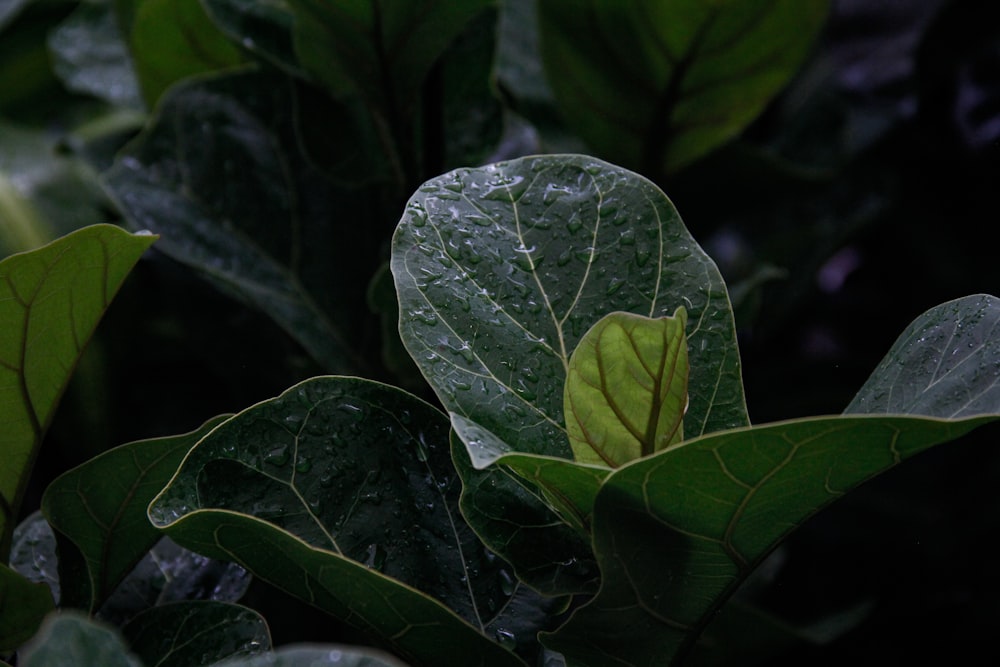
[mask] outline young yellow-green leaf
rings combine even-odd
[[[80,230],[30,252],[14,255],[0,262],[0,425],[0,450],[4,455],[4,464],[0,470],[0,560],[6,560],[11,532],[41,440],[51,420],[58,402],[84,348],[109,303],[141,255],[156,239],[151,235],[132,235],[113,225],[94,225]]]
[[[78,549],[86,567],[86,576],[78,576],[67,593],[78,598],[64,601],[95,612],[146,552],[161,538],[161,534],[147,519],[146,508],[156,494],[166,485],[188,451],[206,434],[227,417],[221,416],[208,421],[195,431],[175,436],[128,443],[104,453],[61,475],[48,486],[42,498],[42,510],[52,527],[64,535]],[[69,545],[62,545],[60,554],[65,556]]]
[[[678,307],[673,317],[650,318],[630,313],[616,312],[605,316],[584,335],[570,359],[564,393],[564,409],[568,435],[576,461],[615,467],[658,451],[683,439],[683,418],[687,405],[688,358],[685,331],[687,316],[684,307]]]

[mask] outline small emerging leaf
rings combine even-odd
[[[616,467],[679,442],[683,439],[683,418],[687,405],[688,358],[685,331],[687,316],[684,307],[679,307],[673,317],[650,318],[629,313],[617,312],[604,317],[585,334],[570,358],[564,395],[565,416],[570,442],[576,461]]]

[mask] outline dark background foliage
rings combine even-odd
[[[720,265],[734,296],[750,415],[755,423],[841,411],[905,326],[928,307],[968,294],[999,291],[993,228],[1000,171],[1000,4],[986,0],[928,0],[917,2],[838,0],[806,66],[795,80],[739,138],[659,183],[675,203],[691,232]],[[997,658],[990,632],[999,616],[1000,582],[989,545],[1000,521],[1000,507],[992,492],[1000,475],[996,428],[986,428],[959,442],[929,452],[861,488],[809,522],[775,553],[762,572],[758,600],[779,617],[826,640],[791,653],[781,664],[896,664],[933,655],[971,663],[976,655]],[[107,315],[79,368],[45,444],[29,511],[49,479],[105,449],[127,441],[191,430],[213,415],[240,410],[324,369],[266,315],[229,297],[155,248],[136,269]],[[13,178],[21,149],[12,127],[43,131],[46,158],[66,170],[65,156],[82,157],[99,173],[138,127],[127,121],[97,142],[81,140],[80,124],[102,106],[87,94],[72,91],[52,72],[44,46],[47,33],[75,8],[72,2],[33,2],[0,32],[0,173]],[[363,222],[345,223],[331,243],[349,245],[364,234],[369,249],[350,284],[330,286],[363,295],[386,257],[388,235],[411,189],[449,165],[445,156],[431,155],[404,183],[410,190],[375,192],[384,226],[373,241]],[[65,228],[118,217],[115,209],[80,176],[60,172],[47,195]],[[288,612],[269,616],[276,642],[330,637],[330,622],[258,582],[248,595]],[[369,376],[420,390],[405,372],[382,362],[380,316],[357,299],[347,326],[369,365]],[[523,152],[547,147],[529,141]]]

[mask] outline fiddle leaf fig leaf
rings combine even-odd
[[[594,548],[602,573],[601,591],[553,634],[543,636],[543,644],[566,655],[570,664],[583,666],[671,664],[683,655],[728,597],[777,542],[817,511],[859,484],[934,444],[949,441],[987,422],[1000,418],[1000,414],[952,421],[908,416],[846,416],[803,419],[717,433],[688,441],[616,469],[603,484],[594,503]]]
[[[167,483],[188,451],[204,435],[227,417],[221,416],[208,421],[195,431],[177,436],[145,440],[126,444],[108,451],[61,475],[48,486],[42,498],[42,511],[53,528],[63,534],[69,542],[60,551],[75,548],[85,564],[85,576],[73,576],[72,587],[68,588],[66,602],[93,612],[111,595],[117,585],[160,538],[161,534],[149,522],[145,512],[148,504]]]
[[[126,277],[142,254],[156,239],[151,235],[133,235],[113,225],[101,224],[78,230],[36,250],[11,256],[0,262],[0,424],[0,449],[6,457],[0,471],[0,562],[4,562],[9,552],[11,534],[38,450],[62,394],[85,347],[103,314]]]
[[[683,439],[683,418],[687,403],[688,358],[685,331],[687,319],[685,310],[680,306],[673,317],[648,318],[628,313],[613,313],[601,319],[582,339],[570,358],[564,401],[568,435],[577,461],[616,467],[679,442]]]
[[[690,235],[669,199],[653,183],[635,173],[584,155],[549,155],[522,158],[474,169],[460,169],[428,181],[411,197],[393,238],[391,267],[400,303],[399,331],[404,344],[456,424],[456,415],[470,427],[458,430],[473,464],[458,466],[468,489],[462,500],[474,529],[490,548],[505,558],[536,587],[552,594],[589,587],[593,572],[575,565],[591,561],[589,541],[575,542],[558,516],[567,508],[550,507],[545,494],[486,468],[504,454],[513,452],[572,460],[573,455],[564,421],[564,392],[571,354],[587,331],[608,312],[619,311],[654,318],[671,315],[682,303],[688,315],[689,407],[683,421],[687,437],[748,424],[731,306],[718,268]],[[469,511],[470,506],[514,507],[556,532],[551,538],[565,556],[547,568],[534,557],[545,529],[527,531],[486,511]],[[583,576],[567,582],[561,563],[571,563]],[[476,429],[487,435],[488,452],[471,441]]]
[[[938,417],[957,418],[1000,411],[1000,298],[980,293],[953,300],[930,309],[908,326],[846,409],[847,414],[869,413],[914,414]]]
[[[42,582],[34,582],[4,564],[0,564],[0,651],[5,653],[14,649],[33,636],[46,615],[54,608],[52,593],[48,585]]]
[[[541,50],[545,71],[563,117],[598,155],[621,165],[637,169],[655,179],[684,167],[742,131],[788,83],[810,52],[815,39],[826,18],[829,0],[727,0],[720,2],[693,0],[588,3],[583,9],[573,0],[549,0],[538,3]]]
[[[187,455],[173,479],[148,507],[152,523],[180,544],[212,558],[234,561],[254,574],[354,626],[416,665],[466,664],[471,654],[480,665],[524,665],[517,657],[485,632],[524,585],[513,581],[504,562],[488,553],[461,516],[458,505],[461,484],[451,463],[448,419],[432,406],[394,387],[358,378],[327,376],[310,379],[229,419],[204,437]],[[439,652],[443,641],[449,643],[451,662]]]

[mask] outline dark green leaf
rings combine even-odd
[[[845,410],[846,414],[915,414],[952,419],[1000,411],[1000,300],[993,296],[981,294],[964,297],[934,307],[915,320],[899,337],[878,367]]]
[[[160,667],[188,667],[192,665],[207,665],[226,660],[245,660],[270,649],[271,641],[266,622],[258,613],[243,606],[220,602],[203,601],[199,602],[180,602],[152,608],[138,615],[122,627],[121,632],[131,649],[145,664]]]
[[[1000,415],[953,421],[914,417],[831,417],[797,420],[708,435],[626,465],[611,474],[597,496],[594,511],[594,547],[602,571],[601,591],[556,632],[542,640],[550,648],[564,653],[572,664],[591,666],[670,664],[690,649],[717,609],[776,543],[811,515],[870,478],[934,444],[952,440]]]
[[[600,320],[582,339],[570,357],[564,399],[567,429],[575,461],[615,467],[683,441],[683,419],[687,404],[688,352],[685,331],[688,316],[681,305],[673,317],[648,318],[630,313],[611,313]]]
[[[828,0],[726,0],[719,2],[688,0],[627,2],[548,0],[538,3],[542,54],[548,81],[558,98],[560,111],[583,139],[605,159],[636,169],[656,179],[693,161],[744,129],[793,76],[805,58],[826,16]]]
[[[371,214],[360,194],[331,190],[298,151],[294,121],[295,84],[281,75],[246,72],[181,86],[164,98],[150,128],[128,149],[106,175],[106,181],[132,227],[153,229],[164,234],[160,250],[196,269],[221,288],[268,314],[326,369],[341,372],[360,372],[363,362],[354,354],[345,330],[365,307],[362,294],[329,286],[354,282],[374,254],[381,229],[348,225]],[[352,243],[339,243],[349,231]]]
[[[67,537],[83,558],[86,566],[86,574],[80,582],[82,598],[72,603],[92,612],[97,610],[123,578],[162,536],[146,517],[146,508],[155,495],[166,485],[186,453],[203,436],[226,418],[217,416],[192,432],[177,436],[133,442],[108,451],[63,474],[49,485],[42,498],[42,510],[53,527]]]
[[[0,434],[0,449],[6,457],[0,472],[0,556],[4,561],[9,551],[10,535],[43,435],[47,429],[61,395],[86,344],[109,303],[140,256],[156,239],[152,236],[136,236],[110,225],[97,225],[73,233],[37,250],[12,256],[0,262],[0,420],[5,425]]]
[[[444,640],[457,648],[448,652],[459,665],[473,654],[480,664],[521,664],[512,654],[482,634],[512,592],[504,578],[502,561],[492,561],[458,511],[460,484],[449,459],[447,418],[431,406],[398,389],[358,378],[322,377],[303,382],[277,397],[240,413],[209,434],[189,453],[177,475],[149,508],[152,520],[178,542],[211,557],[234,560],[258,576],[353,624],[418,664],[446,664],[439,647]]]
[[[477,446],[470,449],[458,434],[452,437],[452,454],[455,466],[463,481],[461,504],[463,514],[484,541],[512,565],[518,578],[543,593],[557,595],[595,592],[598,580],[598,573],[589,538],[579,527],[589,523],[593,500],[600,485],[599,472],[589,479],[590,486],[582,485],[578,476],[560,475],[563,470],[582,467],[567,459],[509,454],[514,463],[523,463],[518,473],[503,465],[491,465],[507,450],[493,447],[488,455]],[[483,429],[452,414],[454,427],[465,430],[464,437],[470,442],[500,441]],[[543,473],[555,473],[556,483],[585,491],[569,497],[559,488],[551,499],[542,492]],[[537,473],[528,467],[543,460],[549,465],[540,465]],[[484,469],[476,469],[485,459],[489,462]],[[553,498],[563,501],[556,506]]]
[[[712,261],[689,235],[670,201],[654,184],[631,172],[585,156],[540,156],[451,172],[427,182],[410,200],[394,238],[391,265],[401,305],[400,330],[405,344],[447,409],[482,425],[517,451],[571,457],[563,420],[563,391],[570,354],[585,332],[607,313],[616,310],[654,317],[671,315],[679,305],[687,308],[691,374],[685,430],[689,436],[747,424],[732,316],[723,281]]]
[[[52,610],[54,605],[51,591],[45,583],[34,583],[5,565],[0,564],[0,651],[5,652],[15,649],[34,635],[46,614]]]
[[[294,17],[286,0],[204,0],[203,5],[209,17],[232,41],[257,56],[295,75],[305,74],[298,63],[293,44],[293,31]]]
[[[487,0],[469,0],[457,3],[443,0],[415,3],[385,3],[371,0],[331,3],[318,0],[286,0],[295,15],[294,30],[296,51],[303,66],[336,96],[358,95],[386,117],[401,120],[397,115],[412,112],[415,99],[431,67],[471,19],[492,4]]]

